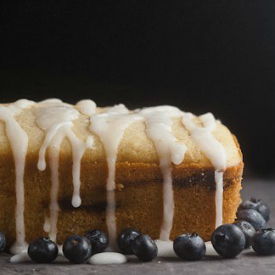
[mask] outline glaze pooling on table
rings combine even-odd
[[[11,257],[10,260],[11,263],[21,263],[28,262],[32,261],[28,254],[28,252],[24,251],[26,252],[22,252]]]
[[[98,265],[119,264],[123,264],[127,262],[127,259],[125,255],[119,253],[113,252],[104,252],[93,255],[89,260],[90,265],[91,264]]]
[[[13,116],[19,115],[24,108],[33,108],[37,124],[45,133],[45,137],[39,152],[38,169],[43,172],[46,168],[46,152],[48,152],[48,164],[51,172],[50,211],[50,216],[45,218],[44,230],[49,233],[50,238],[55,241],[57,234],[57,227],[59,207],[58,202],[59,180],[59,156],[62,143],[65,138],[69,140],[72,150],[73,160],[72,169],[73,185],[72,206],[77,207],[81,206],[80,183],[81,160],[86,150],[93,147],[95,134],[104,146],[108,168],[108,176],[106,186],[107,196],[106,221],[111,247],[116,249],[116,238],[117,234],[115,213],[116,209],[115,193],[116,185],[115,181],[116,171],[116,165],[119,145],[124,135],[125,130],[132,124],[139,121],[144,122],[146,135],[153,143],[158,154],[159,164],[163,177],[163,219],[160,231],[160,240],[169,241],[171,229],[173,224],[174,208],[173,183],[172,177],[173,165],[180,165],[184,160],[185,154],[188,149],[185,144],[175,137],[172,130],[173,118],[179,117],[192,138],[202,152],[210,161],[215,169],[216,192],[215,196],[216,212],[216,227],[222,224],[223,182],[223,174],[226,168],[227,158],[225,150],[219,141],[211,134],[218,123],[210,112],[197,118],[192,113],[185,113],[175,107],[169,106],[162,106],[139,109],[132,111],[128,110],[123,104],[116,105],[112,107],[101,109],[97,109],[95,102],[88,100],[82,100],[75,106],[64,103],[58,99],[51,99],[36,103],[26,100],[21,100],[7,106],[0,106],[0,118],[6,125],[6,132],[13,152],[16,174],[16,224],[17,240],[13,252],[17,253],[23,250],[25,245],[24,206],[24,179],[25,162],[28,146],[28,137]],[[89,126],[90,134],[86,140],[79,139],[73,131],[74,122],[83,115],[90,120]]]
[[[21,252],[26,249],[25,235],[24,214],[25,205],[24,204],[24,177],[26,157],[28,148],[28,137],[25,131],[23,130],[14,117],[22,112],[23,109],[31,107],[34,103],[34,102],[22,99],[15,102],[7,106],[0,106],[0,120],[4,122],[6,126],[6,132],[12,151],[14,160],[15,168],[15,174],[16,206],[15,212],[16,234],[16,241],[11,248],[12,253],[16,254]]]

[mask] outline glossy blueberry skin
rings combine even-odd
[[[239,210],[236,215],[238,220],[243,220],[248,222],[254,227],[256,231],[262,229],[266,227],[266,221],[260,213],[255,210],[251,209],[248,209],[244,210]]]
[[[225,258],[233,258],[240,254],[243,250],[244,249],[246,240],[245,241],[245,236],[241,229],[236,225],[232,224],[226,224],[217,228],[213,233],[211,239],[212,244],[217,253],[221,256]]]
[[[236,225],[242,230],[245,236],[246,241],[245,244],[245,248],[246,248],[250,247],[252,243],[252,239],[255,233],[256,232],[254,228],[249,222],[240,220],[237,220],[233,223]]]
[[[191,234],[187,233],[189,234],[184,234],[179,236],[174,240],[173,244],[173,248],[178,257],[185,260],[194,261],[200,260],[201,258],[205,256],[206,251],[206,247],[204,242],[202,238],[195,233]]]
[[[275,255],[275,229],[269,228],[267,229],[263,229],[257,232],[254,236],[252,240],[252,247],[253,249],[257,254],[266,256],[269,255]]]
[[[123,254],[128,255],[134,254],[131,246],[131,242],[135,240],[135,238],[142,234],[137,230],[130,228],[126,228],[128,229],[124,229],[119,235],[117,239],[118,246],[120,250]]]
[[[70,262],[78,264],[86,262],[91,256],[92,254],[92,247],[90,242],[86,237],[78,235],[75,235],[68,237],[63,244],[63,251],[64,255]]]
[[[31,259],[37,263],[50,263],[52,262],[57,258],[58,254],[58,248],[56,244],[48,238],[43,238],[43,237],[38,239],[31,243],[30,244],[28,248],[28,254]]]
[[[90,242],[92,246],[92,254],[100,253],[104,251],[108,246],[109,242],[109,240],[107,236],[104,232],[101,231],[96,229],[97,230],[92,230],[87,232],[85,236]]]
[[[252,209],[257,211],[263,216],[266,221],[267,222],[270,218],[270,210],[267,204],[264,203],[260,200],[254,199],[256,198],[251,198],[251,199],[244,202],[239,205],[238,211],[241,210]]]
[[[131,243],[133,253],[137,256],[138,259],[144,262],[148,262],[153,260],[153,259],[157,257],[158,251],[158,249],[156,243],[152,240],[150,236],[146,235],[138,235]]]
[[[0,232],[0,254],[5,250],[6,246],[6,239],[4,233]]]

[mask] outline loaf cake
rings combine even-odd
[[[10,104],[0,104],[0,230],[5,233],[8,245],[13,253],[18,253],[26,248],[27,243],[41,236],[48,236],[60,245],[68,235],[83,234],[87,231],[96,228],[107,232],[110,239],[110,245],[115,247],[117,234],[125,228],[131,227],[149,235],[153,238],[168,241],[185,232],[197,232],[205,241],[209,240],[214,229],[223,223],[233,222],[239,202],[243,167],[242,155],[237,140],[224,125],[210,113],[199,116],[184,112],[173,106],[160,106],[133,110],[129,110],[122,104],[99,109],[92,100],[83,100],[74,105],[67,104],[57,99],[50,99],[38,103],[23,99]]]

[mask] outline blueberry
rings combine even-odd
[[[90,241],[86,237],[78,235],[75,235],[68,237],[63,244],[63,252],[65,257],[71,262],[78,264],[86,262],[91,256],[92,254],[92,247]]]
[[[240,220],[237,220],[233,223],[236,225],[242,230],[245,236],[246,241],[245,244],[245,248],[246,248],[250,247],[252,243],[252,239],[255,233],[256,232],[254,228],[249,222]]]
[[[139,235],[131,242],[132,250],[139,260],[146,262],[151,261],[155,258],[156,258],[158,251],[158,249],[155,242],[152,240],[150,236],[146,235]]]
[[[6,244],[6,240],[5,236],[1,231],[0,234],[0,254],[5,250]]]
[[[101,253],[102,252],[108,247],[109,241],[109,240],[106,234],[103,232],[99,230],[91,230],[93,231],[88,231],[85,236],[86,237],[88,238],[91,243],[92,247],[92,250],[93,254]]]
[[[199,260],[203,257],[205,256],[206,251],[206,247],[204,242],[202,238],[195,233],[191,234],[187,233],[179,236],[175,239],[173,244],[173,248],[176,254],[182,259],[193,261]]]
[[[221,256],[225,258],[233,258],[235,257],[242,252],[245,246],[245,236],[241,229],[236,225],[232,224],[224,224],[226,225],[222,225],[215,230],[212,235],[211,240],[213,246],[217,253]]]
[[[268,222],[270,218],[270,209],[268,205],[263,203],[262,203],[258,205],[257,210],[260,214],[263,214],[261,215],[265,218],[266,222]]]
[[[266,227],[266,221],[260,213],[255,210],[251,209],[247,209],[245,210],[241,210],[237,212],[237,219],[239,220],[243,220],[248,222],[256,229],[254,230],[258,230]]]
[[[43,237],[36,240],[31,243],[30,244],[28,248],[28,254],[30,258],[34,261],[38,263],[50,263],[54,261],[57,258],[58,254],[58,248],[56,244],[48,238]]]
[[[269,228],[267,229],[263,229],[256,233],[253,238],[252,241],[252,247],[255,252],[260,255],[275,255],[275,229]]]
[[[260,200],[254,199],[256,198],[251,198],[251,199],[244,202],[240,204],[238,210],[242,210],[251,209],[258,211],[264,218],[267,222],[270,218],[270,211],[269,207]]]
[[[118,246],[121,252],[126,255],[130,255],[134,253],[133,252],[131,245],[131,242],[142,233],[136,230],[131,228],[126,228],[128,229],[124,229],[119,235],[117,239]]]

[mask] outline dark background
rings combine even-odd
[[[132,0],[118,1],[37,1],[1,1],[1,19],[0,102],[13,101],[22,97],[37,100],[52,97],[58,97],[69,102],[75,102],[83,98],[90,98],[96,101],[98,105],[111,105],[122,102],[131,108],[161,104],[170,104],[198,114],[210,111],[225,124],[237,135],[243,151],[246,165],[246,176],[263,177],[275,176],[275,1],[257,0],[223,0],[137,1]]]

